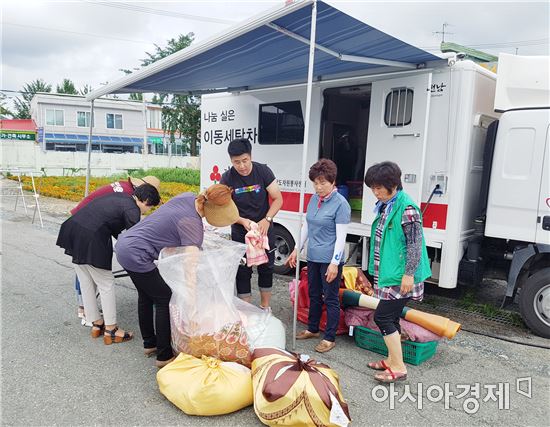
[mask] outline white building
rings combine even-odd
[[[170,137],[162,132],[162,108],[154,104],[148,104],[138,101],[115,99],[97,99],[94,104],[94,112],[92,144],[92,151],[111,153],[144,153],[144,137],[147,141],[147,154],[186,155],[180,139],[173,144],[169,144]],[[89,136],[90,116],[90,103],[86,101],[83,96],[59,94],[40,93],[35,95],[31,102],[31,115],[38,128],[37,140],[44,150],[65,151],[86,151]]]

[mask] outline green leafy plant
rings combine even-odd
[[[161,180],[161,182],[173,182],[199,186],[200,184],[200,170],[181,168],[151,168],[147,170],[139,169],[131,172],[129,176],[140,178],[149,175],[155,176]]]

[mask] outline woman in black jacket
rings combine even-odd
[[[117,328],[114,280],[111,269],[113,252],[112,237],[117,237],[123,230],[131,227],[139,221],[142,214],[146,213],[150,208],[160,203],[160,197],[157,189],[150,184],[138,186],[132,196],[124,193],[115,193],[93,200],[69,218],[62,224],[57,241],[57,245],[65,249],[65,253],[71,256],[76,273],[80,282],[84,307],[87,321],[93,324],[91,334],[93,338],[98,338],[103,332],[105,344],[119,343],[133,339],[133,334]],[[102,319],[97,306],[96,294],[99,289],[104,318]]]

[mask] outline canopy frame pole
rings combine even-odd
[[[89,193],[89,187],[91,171],[91,163],[92,141],[93,130],[94,116],[94,100],[91,100],[90,116],[89,131],[89,135],[87,147],[87,162],[86,173],[85,192],[84,197],[87,197]]]
[[[379,65],[399,67],[399,68],[414,69],[418,68],[422,64],[414,64],[401,61],[397,61],[353,55],[349,55],[340,53],[316,43],[314,43],[315,48],[332,56],[342,61],[351,62],[355,62]],[[273,23],[268,23],[267,26],[287,36],[306,44],[310,44],[311,41],[285,28]]]
[[[304,223],[304,215],[305,183],[305,173],[307,158],[309,133],[310,129],[312,90],[315,56],[316,25],[317,9],[317,1],[314,0],[311,6],[311,29],[309,45],[309,58],[305,116],[304,139],[302,155],[299,208],[298,212],[300,216],[300,225],[298,232],[296,245],[297,255],[297,259],[295,275],[295,295],[294,302],[293,323],[292,350],[295,350],[296,344],[297,322],[297,314],[299,290],[300,263],[301,247],[301,230]]]

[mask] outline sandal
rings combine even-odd
[[[124,336],[117,336],[115,332],[119,330],[118,326],[111,330],[105,330],[104,333],[104,344],[106,345],[110,345],[114,343],[120,343],[128,341],[132,339],[133,339],[133,334],[126,331],[124,331]]]
[[[92,322],[91,337],[93,338],[97,338],[101,335],[102,335],[105,329],[105,323],[97,324],[94,322]]]
[[[385,383],[394,383],[398,381],[403,381],[407,379],[407,372],[394,372],[388,367],[383,373],[377,374],[373,377],[380,382]]]
[[[327,352],[331,350],[335,347],[335,342],[331,342],[326,340],[321,340],[319,344],[316,346],[315,347],[315,351],[320,352],[318,353],[323,353]]]
[[[321,335],[320,334],[319,332],[314,333],[309,331],[310,330],[303,330],[296,335],[296,339],[299,340],[309,339],[313,338],[317,338]]]
[[[158,360],[155,361],[155,364],[157,368],[161,369],[175,360],[175,357],[173,357],[167,360],[162,361]]]
[[[367,365],[370,369],[382,371],[384,371],[389,368],[386,363],[385,360],[381,360],[377,362],[369,362]]]
[[[155,347],[151,348],[144,348],[144,353],[145,357],[149,357],[148,358],[155,354],[157,352],[157,348]]]

